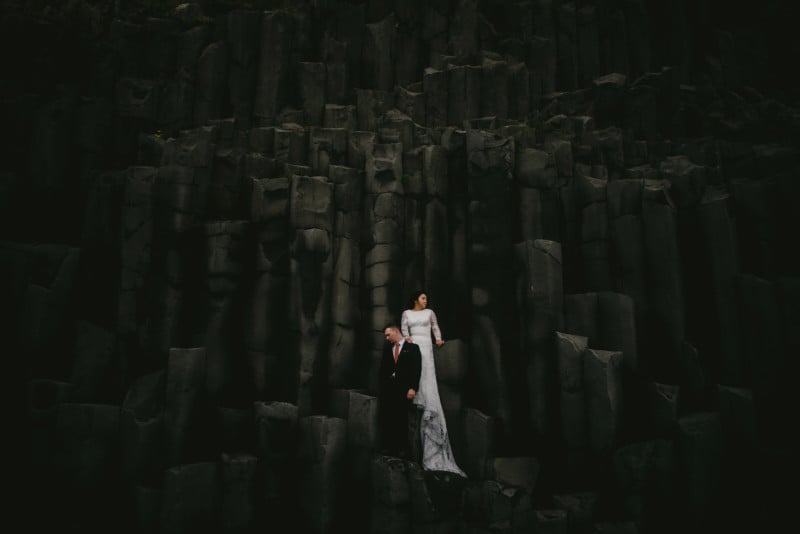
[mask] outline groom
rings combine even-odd
[[[405,340],[397,325],[392,324],[385,326],[384,335],[388,343],[382,354],[379,375],[379,421],[381,432],[381,445],[387,454],[411,459],[417,451],[416,439],[409,439],[409,434],[416,436],[417,410],[412,409],[412,402],[418,390],[421,371],[421,354],[418,346]]]

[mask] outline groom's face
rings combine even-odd
[[[386,328],[384,332],[385,337],[387,341],[391,343],[395,343],[399,342],[402,338],[402,336],[398,329],[392,328]]]

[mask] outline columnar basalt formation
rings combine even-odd
[[[766,528],[792,508],[777,497],[790,449],[792,356],[797,352],[799,263],[794,250],[800,170],[798,91],[772,77],[797,43],[782,43],[792,20],[774,0],[745,12],[719,0],[694,5],[647,0],[441,0],[222,1],[88,2],[10,2],[0,26],[11,77],[0,100],[10,133],[0,163],[0,318],[9,354],[27,384],[31,498],[39,510],[33,527],[147,531],[460,532],[632,532]],[[414,460],[384,456],[378,432],[377,368],[385,343],[383,327],[397,322],[414,290],[425,290],[447,342],[433,351],[439,391],[456,460],[469,477],[426,471]],[[754,28],[762,9],[771,23]]]

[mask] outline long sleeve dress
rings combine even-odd
[[[466,476],[456,463],[453,456],[447,430],[447,426],[439,395],[434,360],[431,332],[437,341],[442,339],[435,313],[431,309],[407,310],[402,313],[401,330],[405,337],[412,337],[412,342],[419,346],[421,354],[421,372],[419,389],[413,402],[423,409],[420,432],[422,442],[423,468],[429,470],[447,471]]]

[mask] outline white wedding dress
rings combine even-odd
[[[421,372],[419,390],[412,402],[423,410],[420,426],[423,458],[423,468],[427,470],[447,471],[466,476],[456,463],[453,456],[447,430],[447,427],[439,395],[434,360],[431,330],[437,340],[441,339],[441,333],[438,326],[435,313],[428,308],[417,311],[407,310],[402,313],[401,328],[404,337],[411,337],[413,343],[419,346],[421,354]]]

